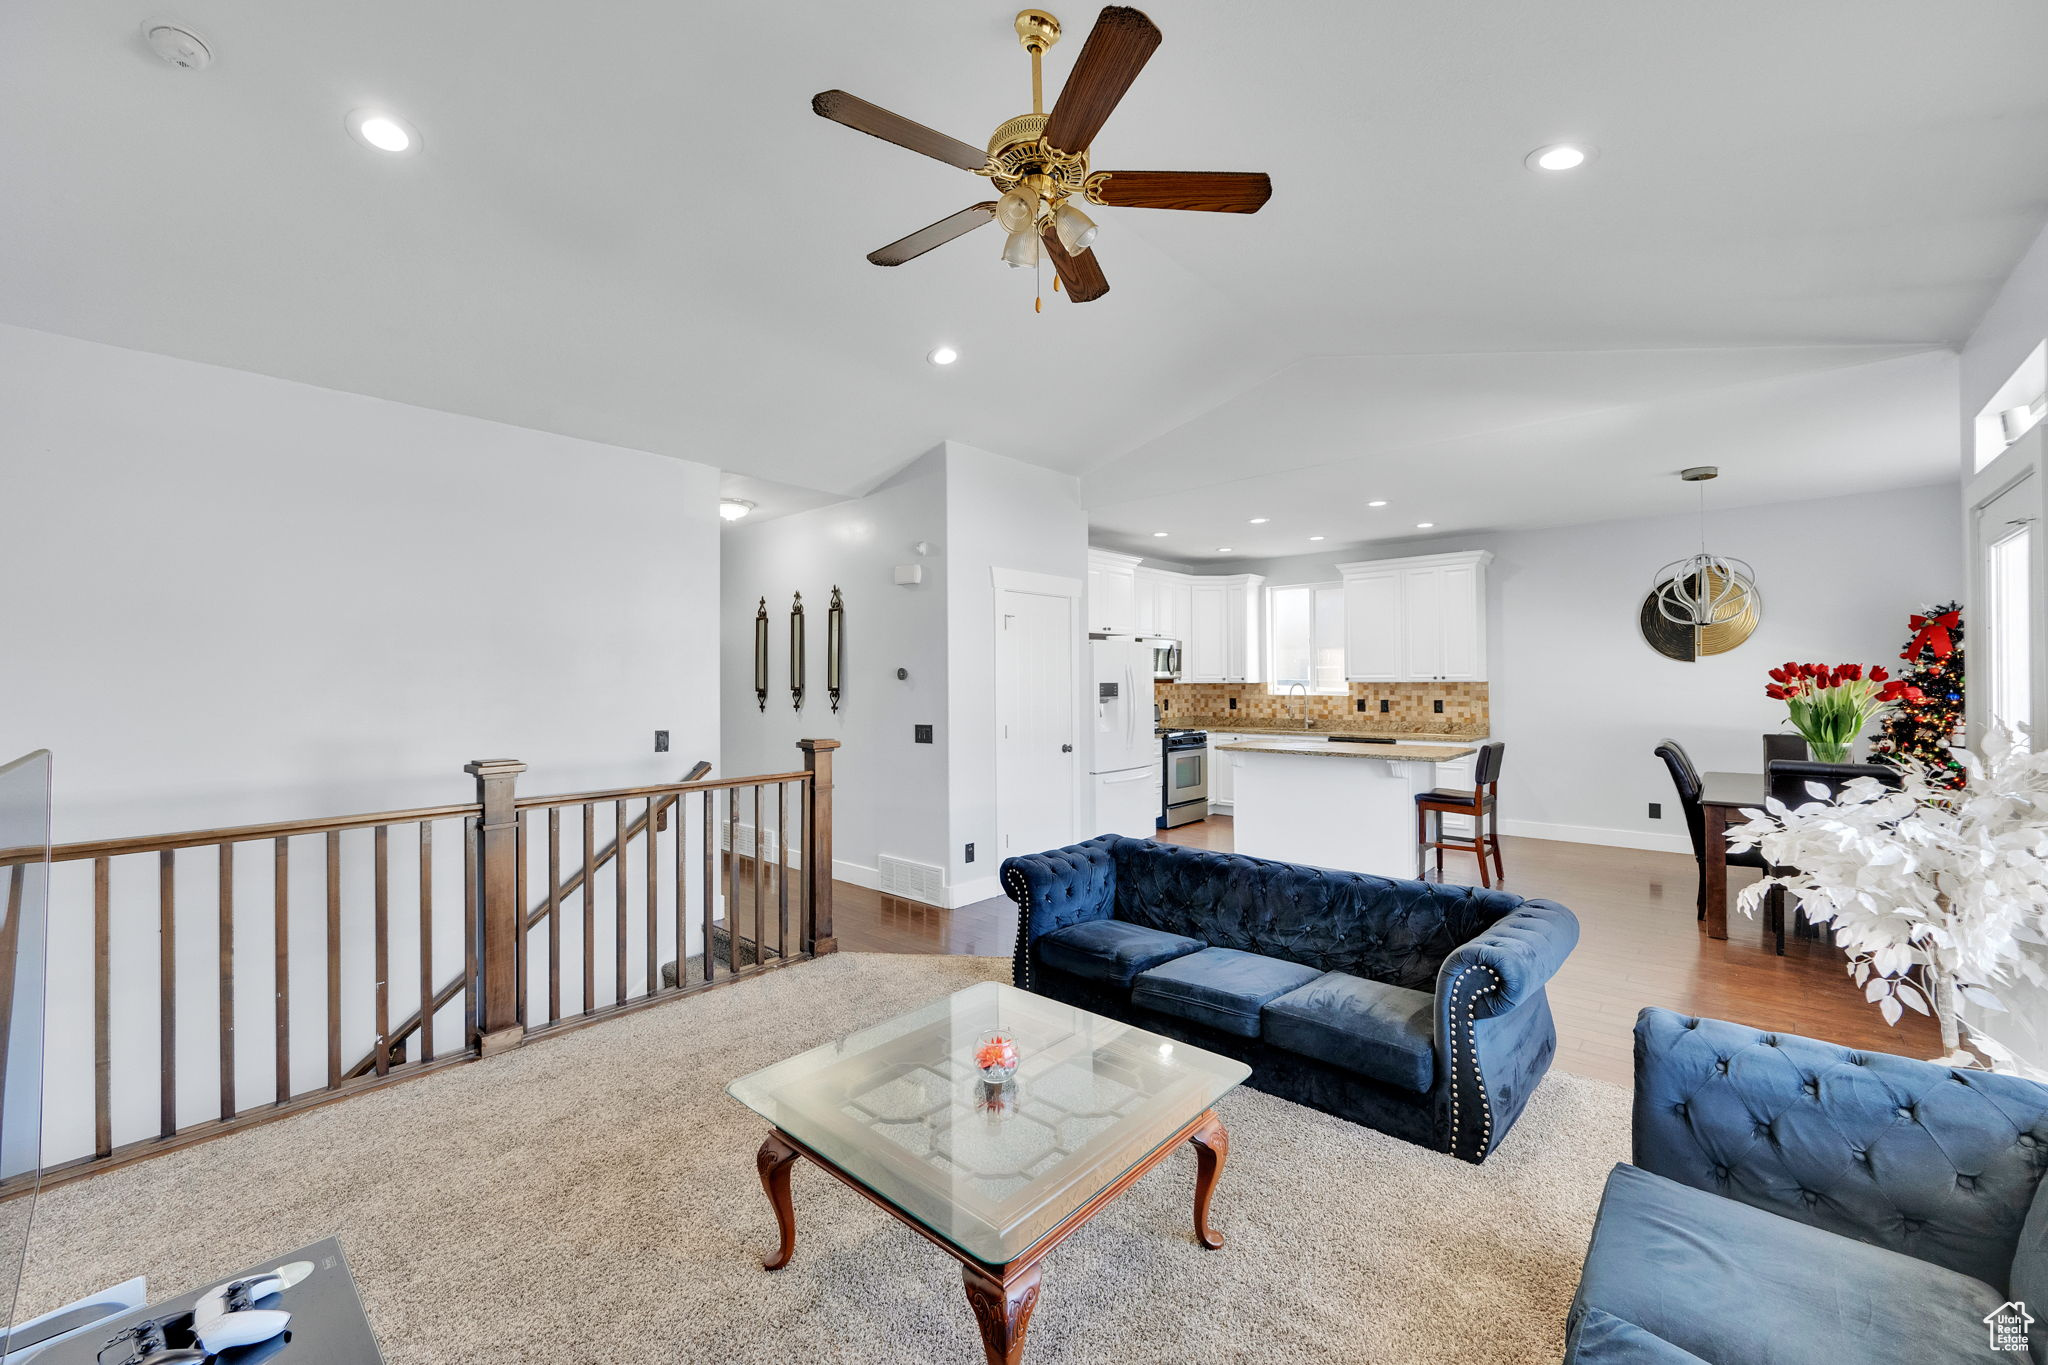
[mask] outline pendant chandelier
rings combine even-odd
[[[1681,470],[1680,479],[1700,486],[1701,549],[1698,554],[1667,564],[1656,572],[1653,596],[1659,614],[1674,624],[1692,628],[1704,628],[1729,624],[1757,609],[1759,597],[1753,568],[1745,561],[1712,554],[1706,549],[1704,511],[1704,483],[1717,477],[1718,467],[1700,466]]]

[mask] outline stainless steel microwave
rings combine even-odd
[[[1154,680],[1177,681],[1181,672],[1182,651],[1180,641],[1158,638],[1148,638],[1147,642],[1152,651]]]

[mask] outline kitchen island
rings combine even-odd
[[[1217,745],[1218,761],[1233,764],[1234,851],[1248,855],[1392,877],[1413,878],[1418,864],[1414,796],[1438,786],[1438,764],[1455,762],[1477,752],[1472,746],[1453,743],[1360,743],[1324,738],[1275,738]]]

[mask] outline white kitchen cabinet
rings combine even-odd
[[[1135,574],[1136,609],[1136,633],[1142,636],[1156,636],[1184,640],[1188,627],[1190,576],[1159,570],[1140,567]]]
[[[1486,568],[1492,553],[1479,551],[1338,565],[1344,578],[1347,676],[1351,681],[1461,681],[1486,679]]]
[[[1196,683],[1224,682],[1229,661],[1228,638],[1228,591],[1221,581],[1196,581],[1190,585],[1190,626],[1183,642],[1183,662],[1182,681]]]
[[[1254,575],[1239,575],[1230,579],[1226,594],[1226,630],[1227,638],[1224,681],[1229,682],[1257,682],[1262,678],[1264,653],[1260,633],[1263,577]]]
[[[1088,557],[1087,601],[1088,615],[1087,624],[1090,634],[1137,634],[1136,571],[1140,559],[1091,548]]]
[[[1212,732],[1209,738],[1209,769],[1208,773],[1209,801],[1212,809],[1218,805],[1230,805],[1233,798],[1233,778],[1236,754],[1217,751],[1220,745],[1238,742],[1247,737],[1234,734],[1219,734]]]

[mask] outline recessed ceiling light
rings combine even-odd
[[[1257,525],[1260,524],[1266,524],[1270,519],[1262,516],[1249,519],[1249,524]]]
[[[958,352],[954,347],[942,345],[929,352],[927,359],[932,365],[943,366],[954,364],[960,356]]]
[[[747,516],[757,505],[753,502],[745,499],[727,498],[721,500],[719,506],[719,516],[726,521],[737,521]]]
[[[1325,537],[1321,535],[1308,536],[1308,541],[1315,542],[1324,541]]]
[[[421,138],[417,129],[404,120],[384,111],[360,109],[349,114],[346,125],[351,135],[368,147],[388,154],[399,155],[415,154],[421,147]]]
[[[1165,531],[1156,531],[1151,534],[1156,538],[1162,538],[1167,537],[1169,533]]]
[[[1587,163],[1596,155],[1595,149],[1579,144],[1558,143],[1537,148],[1525,157],[1525,163],[1530,169],[1555,172],[1575,169]]]
[[[1386,500],[1373,500],[1368,502],[1368,507],[1373,508],[1383,507],[1387,505]]]
[[[1233,549],[1230,547],[1218,547],[1216,553],[1232,553]]]
[[[1431,529],[1436,524],[1432,522],[1422,522],[1416,524],[1416,529]]]

